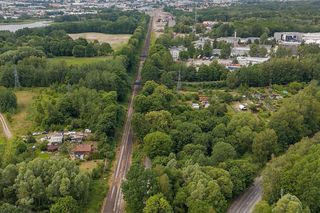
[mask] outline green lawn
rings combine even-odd
[[[65,61],[67,65],[79,65],[88,64],[92,63],[99,62],[103,61],[112,56],[95,57],[74,57],[70,56],[72,57],[58,57],[47,59],[51,62],[56,62]]]

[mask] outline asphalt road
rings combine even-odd
[[[227,213],[251,213],[253,209],[255,204],[261,200],[262,196],[262,189],[261,185],[262,179],[263,178],[259,177],[255,179],[254,184],[250,187],[242,194],[235,200],[234,200]]]
[[[3,131],[5,135],[8,139],[12,138],[12,136],[13,136],[3,115],[0,113],[0,121],[2,125]]]
[[[139,90],[140,85],[134,85],[130,101],[129,102],[126,121],[125,123],[124,130],[121,143],[119,148],[120,148],[116,158],[117,163],[115,169],[114,173],[112,177],[110,188],[109,190],[101,211],[103,213],[121,213],[125,211],[124,206],[123,194],[121,190],[121,183],[125,178],[126,174],[129,169],[131,164],[132,146],[132,142],[133,136],[132,132],[131,123],[133,112],[133,105],[134,99]],[[153,20],[151,19],[148,27],[148,31],[146,37],[144,47],[141,54],[141,58],[139,66],[138,75],[137,73],[136,81],[141,81],[141,70],[149,49],[151,32],[152,28],[152,24]]]

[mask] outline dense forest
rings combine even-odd
[[[319,172],[319,132],[313,138],[304,138],[298,143],[290,147],[287,153],[272,160],[267,166],[263,173],[263,177],[264,181],[263,186],[264,191],[263,198],[265,200],[272,204],[276,202],[279,199],[282,194],[289,194],[294,195],[297,197],[291,201],[289,205],[282,205],[282,208],[286,206],[287,210],[292,209],[291,212],[302,212],[303,208],[307,208],[313,212],[318,212],[320,208],[319,203],[316,201],[319,200],[318,186],[319,180],[318,176]],[[270,205],[263,200],[256,208],[258,213],[264,210],[264,212],[270,212]]]
[[[130,211],[135,212],[140,212],[145,208],[152,208],[135,200],[142,200],[149,204],[152,195],[161,194],[175,212],[208,212],[212,211],[223,212],[227,209],[228,200],[242,192],[252,181],[258,167],[249,159],[240,159],[244,154],[251,151],[254,135],[263,130],[263,126],[260,120],[248,113],[231,116],[227,115],[224,100],[217,98],[215,104],[207,110],[195,111],[179,100],[179,96],[167,88],[152,81],[147,81],[139,97],[137,95],[135,106],[136,112],[133,120],[134,130],[143,148],[144,153],[152,159],[154,169],[141,172],[140,165],[134,165],[130,170],[126,181],[123,185],[124,194]],[[152,180],[145,190],[136,187],[143,185],[143,181],[147,181]]]
[[[268,1],[266,2],[252,3],[235,5],[228,7],[219,7],[197,10],[197,22],[208,21],[216,21],[221,23],[216,25],[211,33],[212,35],[217,37],[224,36],[232,36],[236,30],[239,37],[260,37],[264,32],[271,36],[275,32],[288,32],[292,31],[305,32],[319,32],[320,30],[319,23],[320,19],[318,11],[319,11],[319,1],[283,2],[274,2]],[[194,22],[194,13],[177,10],[173,8],[167,7],[166,10],[171,12],[178,17],[178,23],[175,27],[175,31],[187,33],[192,31],[190,27]]]
[[[128,74],[127,75],[126,64],[127,62],[124,57],[120,56],[110,59],[108,59],[104,62],[79,66],[68,67],[64,62],[49,62],[46,58],[33,57],[25,58],[16,65],[7,64],[0,67],[0,84],[6,87],[15,87],[15,82],[14,71],[16,68],[20,84],[23,87],[47,87],[54,84],[68,84],[72,85],[81,83],[82,85],[92,89],[108,91],[116,91],[120,100],[124,99],[129,89]]]
[[[183,94],[177,94],[168,88],[153,81],[147,81],[140,95],[136,96],[133,124],[136,136],[145,155],[152,159],[152,169],[144,170],[139,162],[130,169],[127,179],[123,185],[124,195],[130,212],[147,212],[154,207],[158,210],[163,210],[163,206],[153,207],[153,202],[165,202],[167,208],[177,212],[225,212],[229,201],[243,191],[251,183],[259,168],[271,159],[271,156],[283,153],[289,145],[294,144],[306,136],[311,136],[320,130],[320,106],[318,82],[314,81],[306,88],[283,103],[282,107],[270,117],[268,122],[249,113],[232,114],[228,112],[226,104],[232,100],[222,92],[217,92],[211,95],[209,108],[195,111],[183,102]],[[302,194],[306,187],[310,188],[312,183],[303,181],[292,184],[288,176],[279,171],[279,175],[291,185],[284,189],[286,193],[291,193],[300,198],[303,205],[317,212],[316,204],[312,203],[313,195]],[[268,179],[263,183],[268,187],[265,191],[267,200],[275,203],[279,197],[279,190],[280,182],[275,181],[274,171],[270,165],[266,172]],[[139,187],[145,182],[150,183],[144,188]],[[297,173],[292,173],[292,178],[297,177]],[[300,169],[293,169],[293,171],[300,171]],[[137,202],[143,200],[145,204]],[[281,166],[288,165],[280,163]],[[293,184],[296,187],[290,188]]]
[[[27,212],[22,209],[30,209],[36,211],[46,210],[50,205],[54,204],[52,208],[61,209],[60,207],[53,207],[61,204],[61,198],[66,198],[70,196],[69,200],[70,202],[76,210],[78,203],[85,202],[88,198],[88,192],[90,183],[90,179],[88,175],[80,172],[75,163],[66,159],[54,160],[49,160],[38,159],[28,162],[24,162],[17,165],[11,164],[0,170],[0,187],[1,191],[0,196],[1,200],[10,203],[16,204],[20,207],[15,207],[9,204],[4,204],[0,206],[1,212]]]

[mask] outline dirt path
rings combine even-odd
[[[7,123],[6,122],[6,121],[3,115],[0,113],[0,121],[2,125],[3,131],[5,135],[8,139],[11,139],[13,135],[12,134]]]

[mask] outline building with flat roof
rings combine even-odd
[[[260,64],[266,62],[271,58],[267,57],[265,58],[255,57],[237,57],[237,59],[240,65],[243,66],[247,66],[251,65]]]
[[[182,46],[176,47],[175,46],[170,48],[169,49],[170,53],[173,59],[173,60],[177,61],[179,59],[180,53],[181,51],[185,51],[188,49]]]

